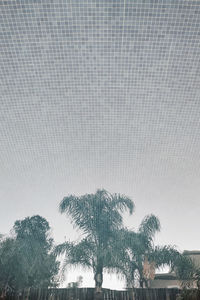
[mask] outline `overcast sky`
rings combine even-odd
[[[39,213],[48,220],[53,229],[53,235],[56,242],[80,237],[80,233],[75,233],[68,220],[58,212],[58,206],[63,197],[71,193],[78,195],[95,192],[96,188],[104,188],[111,192],[120,192],[132,198],[137,206],[133,216],[125,219],[126,226],[136,227],[146,214],[153,213],[160,218],[162,229],[156,240],[159,244],[176,244],[180,250],[200,249],[199,231],[200,223],[200,207],[199,203],[200,187],[200,1],[82,0],[9,0],[0,2],[0,198],[1,204],[0,233],[8,233],[16,220]],[[116,286],[116,282],[106,278],[106,286]],[[85,284],[90,285],[89,278]]]

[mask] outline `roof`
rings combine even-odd
[[[188,250],[184,250],[183,254],[186,255],[200,255],[200,250],[190,250],[192,251]]]
[[[171,273],[163,273],[161,274],[156,274],[154,280],[176,280],[177,278],[175,274]]]

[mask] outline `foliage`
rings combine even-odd
[[[175,270],[177,276],[181,282],[182,287],[185,288],[192,288],[196,286],[199,290],[200,288],[200,268],[196,266],[191,258],[183,252],[183,255],[180,255],[177,260]]]
[[[3,286],[8,285],[14,287],[12,288],[20,289],[28,287],[47,287],[55,284],[55,275],[57,274],[59,266],[54,253],[53,252],[53,241],[49,236],[50,227],[47,221],[43,218],[39,216],[35,216],[31,217],[28,217],[21,221],[16,221],[13,228],[14,234],[14,238],[7,238],[1,241],[0,246],[0,285]]]
[[[0,287],[3,288],[6,286],[15,287],[19,285],[19,281],[21,281],[25,280],[23,275],[22,268],[21,258],[19,254],[18,248],[16,242],[16,240],[12,238],[7,238],[0,241]]]
[[[177,300],[196,300],[200,299],[200,291],[195,289],[191,289],[189,290],[184,288],[180,293],[177,298]]]
[[[65,257],[64,269],[67,264],[80,265],[86,268],[93,268],[95,283],[97,288],[101,289],[103,278],[103,269],[114,266],[111,262],[113,255],[116,250],[114,246],[117,236],[118,231],[123,227],[122,213],[127,210],[132,214],[134,207],[133,201],[124,195],[116,194],[111,194],[104,190],[97,190],[96,194],[87,194],[80,197],[72,196],[65,197],[60,204],[60,212],[65,213],[71,218],[71,222],[79,229],[81,229],[84,234],[83,238],[80,242],[64,243],[56,247],[56,252],[59,255],[64,253]]]
[[[134,287],[139,285],[141,287],[148,286],[148,281],[154,278],[156,268],[165,266],[166,265],[173,267],[179,253],[174,247],[166,245],[161,247],[162,246],[154,246],[154,239],[155,233],[160,230],[160,223],[157,217],[153,215],[148,215],[142,221],[137,232],[126,230],[122,232],[120,244],[124,245],[119,253],[121,257],[117,260],[120,261],[118,268],[118,272],[122,273],[126,277],[127,287]]]

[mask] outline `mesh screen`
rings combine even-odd
[[[1,230],[6,233],[16,219],[37,213],[47,217],[54,228],[55,238],[62,240],[66,230],[66,221],[58,214],[58,203],[67,193],[79,194],[94,192],[96,188],[104,187],[112,192],[120,192],[131,196],[136,204],[136,219],[127,219],[127,224],[133,226],[147,213],[156,213],[160,218],[163,229],[159,238],[161,242],[178,244],[181,249],[200,248],[200,244],[196,237],[199,224],[200,164],[200,98],[200,1],[168,0],[141,1],[137,0],[12,0],[4,1],[0,0],[0,89],[0,195],[2,211],[9,212],[9,218],[0,218]]]

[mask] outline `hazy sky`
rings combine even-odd
[[[200,187],[200,1],[184,1],[98,0],[9,0],[0,2],[0,196],[1,206],[0,233],[8,233],[16,220],[39,213],[50,222],[56,242],[80,237],[65,218],[58,213],[58,206],[63,197],[71,193],[79,195],[92,192],[102,187],[111,192],[119,192],[127,195],[133,199],[136,205],[135,215],[124,220],[127,226],[135,228],[147,213],[153,213],[160,217],[162,229],[156,240],[160,244],[168,243],[177,245],[181,249],[200,249],[199,231],[200,221],[200,207],[199,203]],[[107,286],[116,285],[116,281],[106,280]]]

